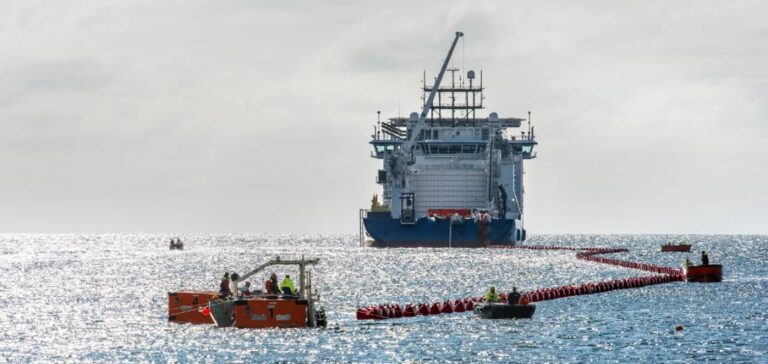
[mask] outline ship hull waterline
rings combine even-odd
[[[485,224],[466,219],[459,223],[450,224],[449,219],[435,219],[424,217],[417,220],[411,224],[402,224],[399,219],[388,217],[367,217],[362,220],[368,235],[372,240],[367,244],[372,247],[385,247],[398,248],[409,247],[416,248],[420,247],[441,248],[449,247],[458,248],[482,248],[491,245],[514,245],[525,238],[524,232],[516,227],[516,221],[512,219],[497,219]]]

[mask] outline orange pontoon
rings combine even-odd
[[[219,293],[213,292],[178,291],[180,292],[168,292],[168,320],[181,323],[212,324],[213,320],[207,312],[208,302],[213,299],[218,298]]]

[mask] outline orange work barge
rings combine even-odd
[[[215,324],[220,327],[257,328],[320,327],[327,327],[327,320],[323,307],[317,307],[319,296],[316,291],[312,293],[311,272],[306,272],[306,265],[316,265],[319,260],[282,260],[278,257],[241,276],[232,273],[232,292],[239,292],[238,285],[249,277],[272,265],[297,265],[299,269],[299,280],[298,291],[293,295],[265,294],[258,290],[249,296],[221,298],[219,292],[197,291],[183,291],[168,293],[169,305],[168,317],[169,321],[180,323],[207,324]]]

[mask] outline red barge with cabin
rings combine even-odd
[[[238,285],[246,279],[270,266],[279,265],[294,265],[299,267],[299,281],[298,292],[294,295],[265,294],[258,290],[249,296],[233,297],[221,297],[220,293],[208,291],[190,291],[168,292],[168,320],[176,323],[215,324],[220,327],[255,328],[323,327],[327,327],[327,319],[323,308],[317,305],[320,294],[312,291],[311,272],[306,272],[306,266],[318,264],[319,259],[282,260],[278,257],[241,276],[232,275],[232,292],[239,292]]]

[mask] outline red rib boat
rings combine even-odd
[[[702,283],[717,282],[722,282],[722,265],[700,265],[698,266],[691,266],[686,269],[684,269],[684,273],[688,282],[698,282]]]
[[[691,248],[691,244],[668,244],[666,245],[662,245],[661,248],[661,252],[690,252]]]

